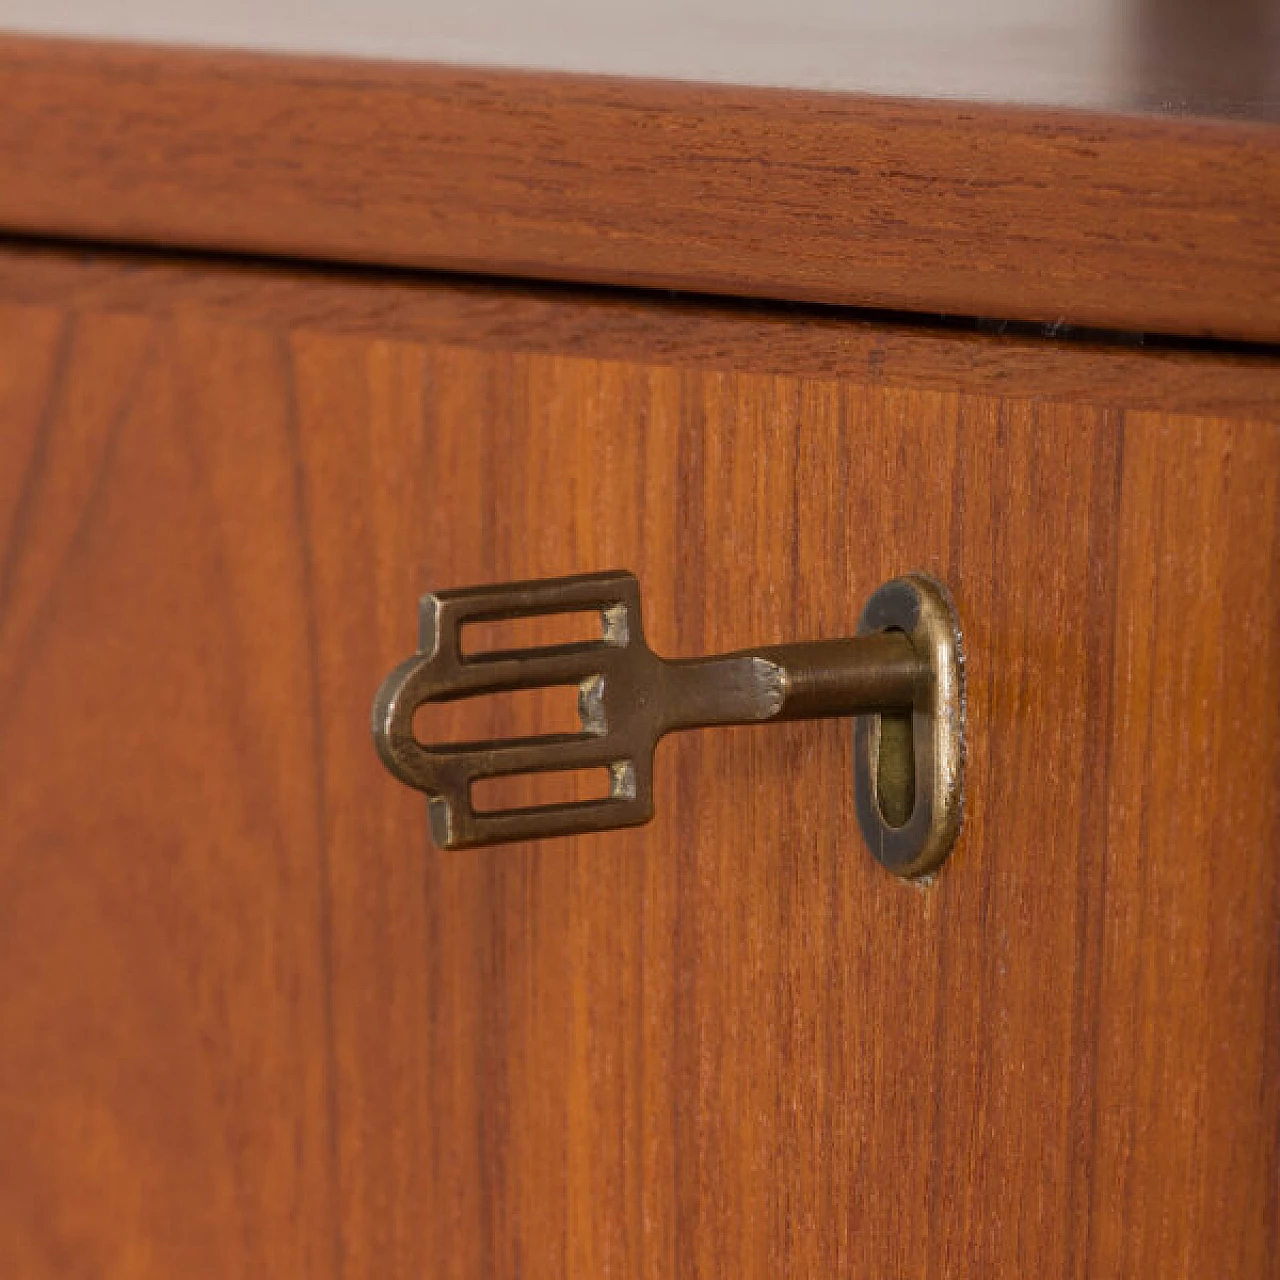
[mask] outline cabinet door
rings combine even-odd
[[[1280,374],[1271,358],[1099,348],[748,310],[9,249],[0,256],[0,1244],[12,1276],[311,1277],[1264,1276],[1275,1268],[1280,1176]],[[423,801],[384,772],[369,742],[369,701],[382,675],[415,647],[415,599],[425,589],[619,567],[641,575],[650,643],[669,656],[852,633],[862,601],[886,577],[923,568],[951,585],[966,630],[969,723],[966,822],[955,855],[931,884],[896,881],[863,848],[853,810],[850,725],[830,722],[681,734],[658,751],[655,822],[630,832],[444,854],[430,847]]]

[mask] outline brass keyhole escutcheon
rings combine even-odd
[[[855,801],[864,838],[879,861],[897,874],[911,879],[935,873],[951,851],[962,821],[965,712],[963,649],[957,613],[946,587],[928,575],[912,574],[886,583],[869,598],[859,625],[859,636],[899,632],[908,636],[932,676],[912,708],[854,720],[854,769]]]

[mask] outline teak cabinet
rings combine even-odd
[[[129,85],[150,84],[153,114],[112,149],[85,134],[75,160],[16,141],[12,100],[0,113],[14,181],[0,208],[10,232],[0,262],[0,1272],[15,1276],[264,1277],[1276,1276],[1280,1226],[1280,371],[1277,228],[1280,155],[1266,125],[1119,124],[1022,122],[1049,176],[1089,129],[1102,159],[1159,188],[1156,164],[1220,163],[1182,227],[1220,228],[1213,253],[1178,264],[1178,224],[1155,218],[1116,290],[1086,243],[1124,193],[1080,196],[1083,254],[1046,242],[996,262],[971,313],[1043,320],[1055,289],[1073,323],[1160,330],[1222,342],[939,320],[912,299],[929,273],[884,257],[836,278],[820,262],[843,232],[812,222],[799,267],[827,281],[827,301],[898,308],[892,313],[788,303],[820,294],[764,262],[757,302],[265,260],[305,205],[297,254],[369,262],[382,226],[390,265],[485,267],[484,219],[464,245],[460,208],[427,213],[419,262],[389,154],[369,154],[364,249],[346,242],[363,191],[325,187],[325,147],[357,164],[323,107],[299,171],[279,131],[242,155],[176,146],[179,131],[253,130],[252,76],[294,76],[272,111],[307,102],[306,76],[289,62],[9,41],[1,53],[13,83],[58,82],[33,131],[136,109]],[[968,689],[966,819],[954,856],[929,884],[897,881],[863,847],[853,813],[850,724],[837,721],[681,734],[658,752],[655,822],[628,832],[443,854],[430,846],[423,800],[384,772],[369,742],[369,704],[381,675],[414,648],[415,602],[424,589],[615,568],[639,574],[653,647],[673,656],[851,634],[868,592],[895,573],[922,568],[950,585],[964,623]],[[499,272],[609,280],[606,243],[538,188],[529,222],[497,225]],[[472,199],[502,161],[478,107],[447,182]],[[184,200],[182,183],[222,183],[239,166],[244,210]],[[197,101],[230,83],[222,121],[165,114],[164,95]],[[426,86],[379,68],[360,93],[398,92],[406,120]],[[733,232],[724,208],[704,244],[713,289]],[[711,104],[696,111],[748,152],[751,126]],[[351,92],[355,69],[315,64],[315,94]],[[547,148],[555,113],[531,121],[517,82],[512,116]],[[616,206],[619,262],[649,214]],[[650,182],[653,201],[694,181],[692,162]],[[935,165],[954,164],[945,108],[937,112]],[[606,89],[568,86],[576,111]]]

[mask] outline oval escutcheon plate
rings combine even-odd
[[[859,623],[859,636],[895,630],[907,634],[932,671],[931,697],[910,712],[914,793],[906,819],[895,825],[885,813],[893,808],[881,793],[882,716],[859,716],[854,726],[854,765],[856,806],[863,836],[875,857],[890,871],[905,878],[920,878],[936,872],[953,848],[961,826],[963,805],[965,702],[963,647],[958,617],[951,597],[944,584],[925,574],[913,573],[885,583],[868,600]]]

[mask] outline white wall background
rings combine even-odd
[[[605,73],[792,87],[1087,105],[1123,105],[1127,72],[1125,52],[1129,5],[1120,0],[732,0],[0,0],[0,30],[267,50]]]

